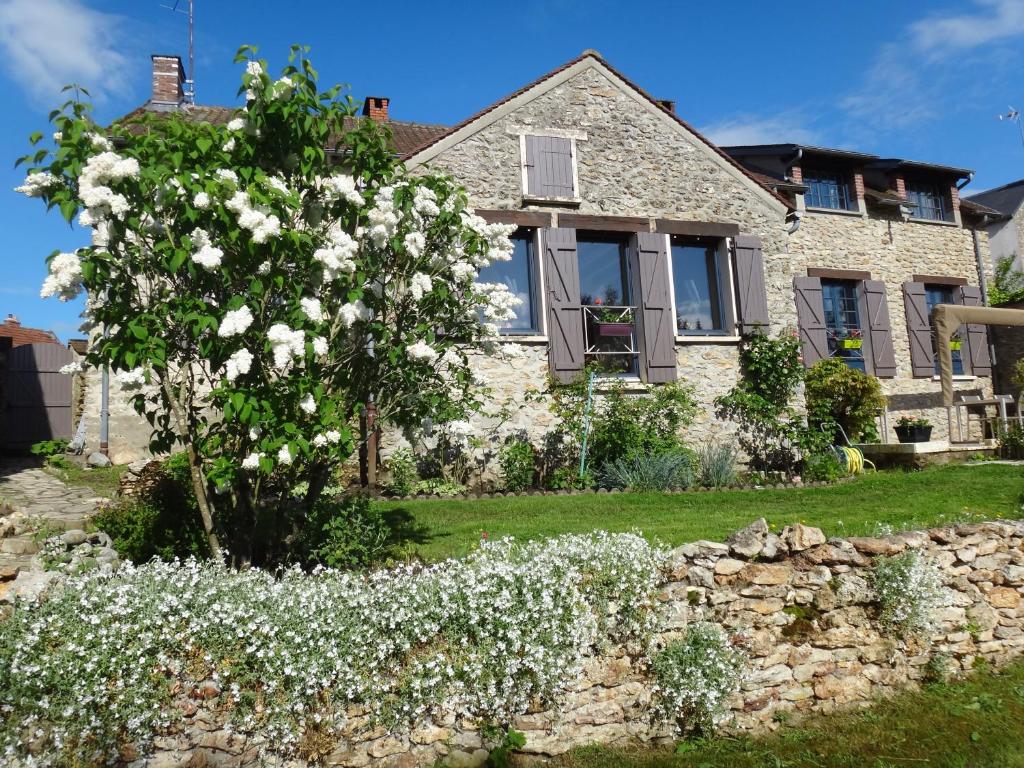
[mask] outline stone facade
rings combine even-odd
[[[770,730],[780,713],[805,714],[867,704],[875,697],[918,684],[939,665],[954,675],[970,671],[980,658],[998,665],[1024,653],[1024,521],[961,525],[878,538],[826,539],[818,529],[796,526],[774,536],[762,519],[724,544],[701,541],[674,550],[661,593],[665,622],[659,642],[674,640],[693,621],[713,621],[727,630],[749,659],[741,690],[732,697],[726,729],[734,732]],[[590,743],[659,742],[672,738],[673,726],[657,715],[651,679],[643,660],[618,647],[594,652],[585,663],[585,671],[552,706],[536,706],[510,723],[527,736],[523,756],[542,758]],[[377,766],[483,765],[488,747],[478,722],[445,711],[403,733],[371,727],[362,711],[353,708],[317,746],[325,765],[350,767]],[[219,689],[210,681],[178,695],[177,705],[184,715],[180,725],[155,740],[156,753],[124,760],[134,768],[167,768],[192,765],[257,766],[274,752],[260,736],[222,726],[228,710],[219,710]],[[939,566],[948,593],[935,634],[927,639],[909,637],[881,626],[870,580],[874,558],[911,549],[923,551]]]
[[[934,424],[933,439],[943,440],[949,437],[947,412],[942,403],[939,381],[928,378],[914,378],[911,371],[910,352],[902,285],[920,275],[962,278],[972,285],[979,283],[972,231],[958,224],[904,220],[901,216],[872,210],[866,215],[809,211],[804,214],[799,229],[789,237],[788,251],[782,258],[765,255],[768,299],[772,318],[795,328],[796,316],[792,283],[793,277],[806,275],[809,268],[870,271],[872,278],[885,283],[897,372],[896,377],[879,379],[889,402],[890,442],[896,441],[892,426],[900,416],[924,416]],[[965,377],[954,382],[956,391],[988,397],[993,393],[991,377]],[[979,245],[987,258],[987,235],[979,231]],[[981,438],[977,431],[971,436]]]

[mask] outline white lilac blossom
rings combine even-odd
[[[77,297],[81,291],[83,277],[81,260],[76,253],[59,253],[50,261],[49,268],[50,272],[43,282],[40,294],[42,298],[56,296],[63,301],[69,301]]]
[[[311,442],[312,445],[316,448],[324,448],[327,444],[327,439],[325,434],[320,433],[320,434],[315,435]]]
[[[244,305],[237,309],[228,311],[222,320],[218,329],[218,336],[224,338],[244,333],[253,322],[253,316],[250,309]]]
[[[329,444],[338,444],[341,439],[341,433],[337,430],[328,430],[325,435],[326,439]]]
[[[373,201],[374,207],[366,213],[369,226],[369,236],[374,246],[381,248],[387,243],[388,239],[395,235],[399,222],[399,218],[395,210],[394,193],[394,187],[386,186],[380,188],[375,195]]]
[[[414,301],[418,302],[422,300],[423,296],[432,290],[433,284],[430,276],[424,273],[416,273],[409,279],[409,293],[412,297]]]
[[[224,255],[223,250],[212,245],[209,234],[204,230],[198,228],[193,231],[191,237],[192,243],[196,249],[191,256],[192,260],[208,271],[214,271],[221,265]]]
[[[350,328],[358,321],[362,321],[368,319],[369,313],[367,308],[362,301],[357,299],[356,301],[344,304],[338,310],[338,319],[343,328]]]
[[[281,230],[280,221],[276,215],[270,213],[263,207],[254,207],[251,203],[248,194],[243,191],[236,191],[225,204],[226,208],[236,214],[238,218],[238,225],[243,229],[250,230],[254,242],[261,243],[278,236]]]
[[[214,175],[219,181],[229,183],[233,185],[238,185],[238,176],[233,170],[227,169],[219,169],[214,172]]]
[[[264,456],[264,454],[259,452],[255,452],[249,454],[241,463],[242,468],[246,470],[251,471],[258,469],[261,460]]]
[[[90,133],[88,136],[93,147],[101,150],[108,151],[113,150],[113,145],[107,137],[98,133]]]
[[[78,361],[74,361],[63,366],[58,370],[58,373],[66,375],[70,375],[82,373],[84,371],[84,367],[82,363]]]
[[[358,251],[358,243],[346,232],[338,227],[333,227],[328,234],[329,242],[314,252],[314,259],[323,264],[325,281],[332,282],[344,274],[349,275],[355,271],[355,264],[354,259]]]
[[[234,132],[241,131],[246,128],[247,122],[244,117],[235,117],[229,121],[226,125],[227,130]]]
[[[264,260],[257,268],[257,273],[261,275],[269,274],[271,270],[271,264],[269,260]]]
[[[429,345],[423,341],[419,341],[405,348],[407,355],[412,361],[432,363],[438,356],[438,352]]]
[[[307,394],[299,403],[299,408],[305,413],[310,415],[316,412],[316,404],[315,400],[311,394]]]
[[[141,389],[145,385],[146,381],[145,374],[142,368],[137,368],[127,371],[119,371],[115,374],[115,378],[121,389],[126,392],[135,392]]]
[[[292,330],[286,324],[279,323],[271,326],[266,335],[271,344],[275,367],[282,371],[288,368],[294,358],[302,356],[304,352],[304,332],[300,330]]]
[[[424,235],[420,232],[409,232],[404,239],[404,244],[407,252],[412,258],[416,259],[420,257],[426,245],[426,240]]]
[[[278,462],[282,465],[291,465],[294,459],[294,458],[287,444],[282,446],[278,452],[277,457]]]
[[[236,141],[234,137],[230,137],[222,146],[222,151],[229,153],[233,152],[236,146]]]
[[[208,193],[202,191],[195,194],[193,200],[193,204],[195,208],[202,210],[208,208],[211,202],[211,199]]]
[[[246,63],[246,74],[257,77],[263,74],[263,68],[259,61],[252,60]]]
[[[304,297],[300,299],[300,305],[303,312],[310,321],[315,322],[322,322],[324,319],[324,315],[320,300],[312,297]]]
[[[523,303],[521,298],[512,293],[505,283],[477,283],[474,288],[481,294],[485,296],[486,301],[482,308],[484,317],[488,321],[492,323],[502,323],[515,319],[516,315],[515,308]]]
[[[229,382],[234,382],[239,376],[249,374],[253,360],[253,356],[251,352],[245,349],[239,349],[230,356],[225,365],[225,376]]]
[[[536,702],[547,703],[568,691],[583,671],[586,655],[595,644],[621,643],[641,648],[657,629],[657,597],[664,554],[637,535],[597,533],[538,542],[487,542],[466,559],[363,573],[321,569],[311,574],[296,568],[277,573],[255,568],[236,571],[213,561],[125,563],[115,572],[91,571],[71,579],[44,599],[23,601],[5,622],[0,658],[8,680],[15,681],[0,729],[0,753],[41,766],[73,762],[62,746],[86,743],[93,763],[115,763],[125,742],[147,748],[177,717],[168,688],[188,690],[200,679],[217,679],[237,727],[260,735],[261,762],[285,762],[299,757],[310,722],[336,723],[352,707],[359,707],[383,727],[408,727],[440,711],[458,712],[482,721],[508,722]],[[45,725],[29,743],[24,729]],[[257,468],[261,454],[255,452],[245,468]],[[238,707],[243,699],[260,700],[258,707]]]
[[[89,158],[78,179],[80,201],[89,209],[94,221],[110,215],[120,219],[129,209],[129,204],[124,195],[114,192],[109,185],[118,183],[125,179],[138,177],[140,170],[139,162],[133,158],[124,158],[111,151],[105,151]]]
[[[315,354],[319,357],[323,357],[327,355],[329,350],[329,345],[327,339],[322,336],[317,336],[312,339],[312,346]]]
[[[28,174],[22,185],[15,188],[15,191],[30,197],[41,197],[46,193],[62,184],[61,180],[53,174],[45,171]]]
[[[364,202],[362,195],[358,192],[355,182],[352,176],[344,174],[339,174],[322,180],[322,186],[326,197],[330,200],[345,200],[355,206],[362,206]]]
[[[268,187],[284,195],[288,195],[291,191],[284,180],[277,176],[269,176],[264,180],[267,187]]]
[[[417,186],[414,195],[414,202],[413,206],[416,213],[423,217],[430,218],[436,217],[441,212],[436,203],[436,195],[431,188],[421,186]]]

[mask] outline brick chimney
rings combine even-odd
[[[184,102],[184,94],[185,74],[180,57],[168,55],[157,55],[152,55],[152,93],[151,102],[156,105],[177,107]]]
[[[667,111],[674,114],[676,111],[676,101],[673,99],[656,99],[657,103],[663,108]]]
[[[390,119],[388,115],[389,97],[384,97],[368,96],[364,102],[362,114],[369,117],[373,120],[379,122],[386,122]]]
[[[20,322],[18,318],[13,314],[9,314],[4,322],[4,325],[16,328],[21,326]]]

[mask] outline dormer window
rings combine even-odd
[[[523,168],[523,180],[524,198],[542,202],[566,202],[575,203],[579,201],[575,139],[566,137],[537,135],[523,135],[521,144]]]
[[[803,174],[803,182],[807,188],[804,201],[807,208],[816,208],[842,210],[853,210],[855,206],[851,204],[850,184],[844,175],[837,172],[804,169]]]
[[[939,221],[954,221],[948,192],[937,184],[921,183],[906,183],[906,200],[914,206],[910,215],[915,218]]]

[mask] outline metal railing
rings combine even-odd
[[[586,355],[637,355],[639,351],[636,344],[635,306],[583,305],[584,343]]]

